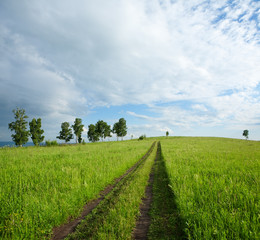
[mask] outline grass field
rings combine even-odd
[[[151,211],[151,222],[148,239],[260,239],[260,142],[221,138],[171,137],[158,139],[161,143],[159,157],[154,166],[153,200]],[[0,239],[46,239],[50,238],[53,227],[66,222],[69,217],[76,217],[81,211],[84,204],[97,197],[99,192],[133,165],[147,152],[155,138],[140,141],[109,142],[81,145],[49,147],[8,148],[0,149]],[[139,213],[139,205],[143,196],[155,154],[155,149],[152,154],[132,173],[116,185],[115,189],[100,203],[86,219],[78,229],[76,233],[71,235],[69,239],[129,239]]]
[[[155,162],[154,171],[153,197],[150,211],[151,219],[151,224],[149,229],[148,236],[150,240],[167,239],[172,239],[170,240],[179,239],[187,239],[184,229],[184,222],[177,207],[176,198],[173,191],[170,186],[170,181],[161,150],[161,146],[159,143],[158,148],[157,162]]]
[[[259,200],[260,192],[260,142],[218,138],[170,138],[161,141],[163,155],[170,181],[170,186],[175,196],[178,211],[185,222],[185,226],[184,230],[189,239],[260,239],[260,204]]]
[[[154,162],[156,151],[156,146],[151,154],[135,171],[120,182],[116,187],[96,209],[89,215],[85,219],[78,228],[75,233],[68,237],[68,240],[93,239],[100,240],[116,239],[123,240],[131,239],[132,231],[135,226],[136,220],[139,214],[139,207],[145,194],[145,188],[147,184],[152,166]]]
[[[122,174],[144,155],[151,145],[152,141],[126,141],[124,142],[111,142],[69,146],[51,147],[6,148],[0,150],[0,217],[0,238],[5,239],[42,239],[49,236],[53,227],[65,222],[69,216],[77,216],[85,203],[90,200],[96,197],[99,191],[112,182],[114,178]]]

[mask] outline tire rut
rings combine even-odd
[[[151,223],[151,219],[149,213],[151,206],[153,198],[153,186],[154,178],[155,164],[159,157],[160,153],[160,147],[159,149],[160,141],[156,144],[158,145],[157,150],[156,157],[152,168],[149,177],[148,183],[146,187],[145,194],[145,196],[140,206],[140,216],[137,221],[135,229],[134,229],[132,234],[132,238],[138,240],[144,240],[148,239],[148,235],[149,227]]]
[[[155,146],[156,142],[154,142],[145,155],[135,164],[130,168],[122,175],[114,180],[114,183],[109,185],[103,190],[99,193],[99,198],[94,199],[89,202],[84,206],[80,216],[77,218],[67,223],[53,229],[53,233],[51,239],[52,240],[60,240],[65,238],[70,234],[74,232],[76,228],[83,219],[92,212],[92,210],[96,208],[102,200],[104,200],[107,195],[123,180],[137,169],[149,156],[152,152]]]

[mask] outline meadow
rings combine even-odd
[[[65,222],[70,217],[76,217],[79,213],[85,203],[96,197],[103,188],[114,181],[112,180],[122,174],[143,156],[151,146],[152,141],[122,141],[118,142],[109,142],[81,145],[50,147],[43,147],[9,148],[0,149],[0,214],[0,239],[40,239],[49,238],[53,228]]]
[[[142,200],[152,166],[154,166],[153,200],[150,212],[151,222],[148,235],[149,239],[260,239],[260,203],[259,198],[260,188],[260,142],[234,139],[189,137],[162,137],[156,139],[161,142],[158,146],[157,161],[154,162],[156,149],[130,174],[125,176],[105,198],[82,222],[74,233],[70,235],[67,239],[131,239],[133,230],[139,215],[139,206]],[[156,138],[148,138],[142,141],[133,140],[129,141],[90,143],[92,144],[46,147],[2,148],[0,152],[0,239],[50,239],[53,227],[58,226],[79,215],[84,205],[88,202],[98,197],[98,193],[133,166],[149,149]]]
[[[242,140],[218,138],[170,138],[161,141],[162,148],[162,152],[169,178],[169,183],[175,198],[178,211],[185,224],[183,229],[188,239],[260,239],[260,163],[260,142]]]
[[[138,167],[138,168],[121,181],[116,187],[96,209],[90,214],[86,218],[78,227],[75,233],[71,234],[67,239],[69,240],[92,239],[98,240],[113,239],[123,240],[132,239],[132,232],[135,227],[136,221],[139,215],[139,207],[145,194],[145,190],[155,158],[157,148],[155,147],[151,153]]]

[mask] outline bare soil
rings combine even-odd
[[[73,232],[74,232],[78,224],[89,214],[90,214],[93,209],[97,207],[100,202],[114,189],[117,184],[129,174],[135,170],[151,153],[155,145],[155,141],[150,148],[144,156],[134,165],[129,169],[122,175],[114,180],[114,184],[109,185],[103,190],[99,193],[100,198],[94,199],[92,200],[85,205],[81,214],[78,218],[72,220],[70,219],[69,218],[67,223],[60,226],[56,227],[53,229],[52,240],[59,240],[63,239]]]
[[[140,216],[138,220],[137,221],[135,229],[133,231],[132,238],[138,240],[144,240],[148,239],[148,233],[149,227],[151,223],[151,219],[149,213],[151,206],[153,198],[153,192],[154,172],[154,164],[153,166],[149,177],[148,184],[145,191],[145,197],[144,197],[140,206]],[[155,162],[158,160],[158,156],[159,152],[157,147],[157,152]]]

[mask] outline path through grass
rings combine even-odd
[[[53,227],[64,223],[70,216],[74,217],[78,216],[84,204],[92,199],[97,197],[97,194],[109,184],[112,183],[113,179],[121,175],[144,155],[153,142],[148,140],[140,142],[136,141],[112,142],[56,147],[44,147],[10,148],[0,149],[0,239],[41,239],[50,236]]]
[[[187,239],[184,231],[185,223],[183,219],[176,203],[176,197],[170,186],[170,181],[162,154],[161,149],[161,143],[158,146],[158,153],[157,160],[154,167],[153,199],[152,206],[150,211],[151,219],[151,224],[149,230],[149,239],[154,240],[162,239],[166,240],[167,239],[171,240],[178,239]]]
[[[96,209],[94,209],[78,227],[75,233],[71,234],[67,239],[69,240],[80,239],[96,239],[100,240],[111,239],[126,240],[132,238],[132,232],[135,226],[136,220],[138,218],[139,208],[145,193],[145,188],[147,184],[156,153],[156,146],[152,153],[145,161],[141,163],[139,167],[120,182],[112,192],[100,203]]]

